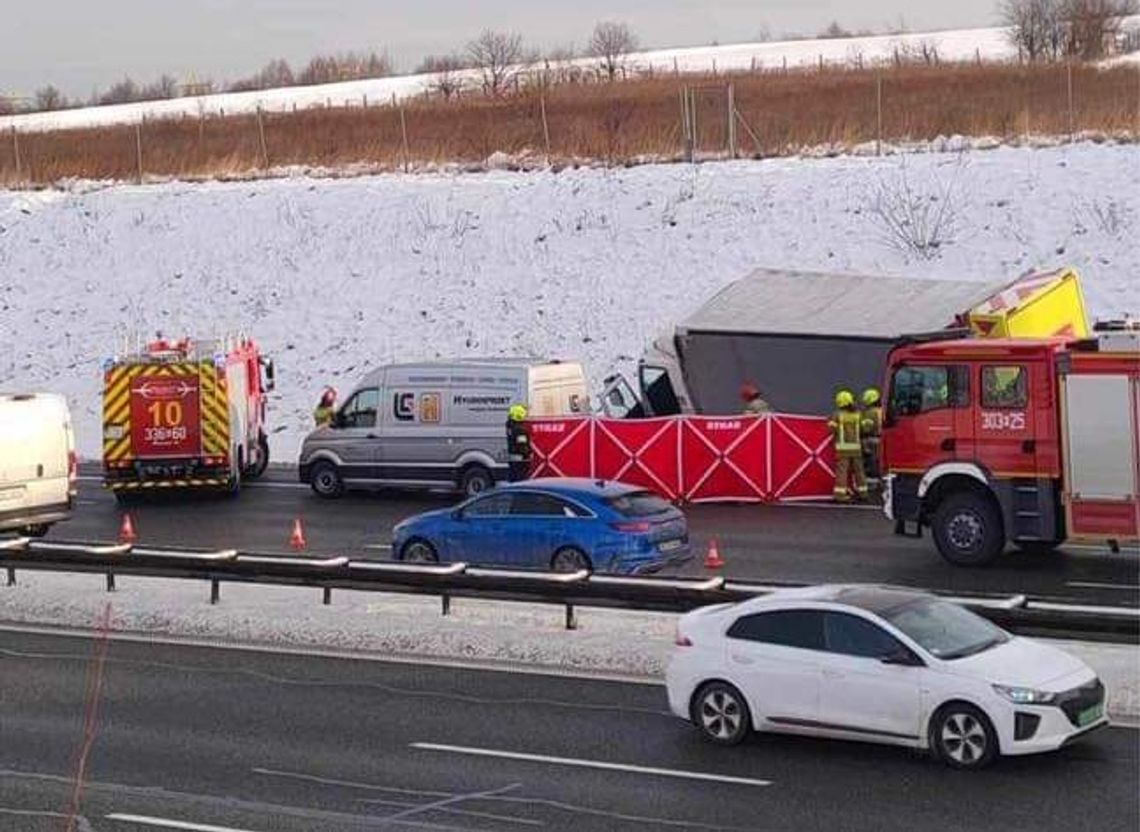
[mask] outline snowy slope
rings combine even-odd
[[[893,61],[896,54],[911,55],[924,46],[936,48],[940,61],[1009,60],[1018,57],[1003,28],[983,28],[894,35],[739,44],[646,51],[629,56],[630,71],[678,72],[739,71],[762,68],[817,66],[821,60],[828,65],[847,66],[862,62],[864,66]],[[429,91],[437,75],[425,74],[321,85],[206,96],[0,117],[0,128],[32,131],[137,122],[144,118],[149,119],[255,112],[259,107],[269,112],[325,106],[354,106],[383,104]],[[478,85],[478,72],[459,73],[473,87]],[[589,66],[596,62],[581,58],[561,65]]]
[[[99,367],[127,332],[206,333],[241,327],[257,337],[278,360],[279,388],[271,420],[282,429],[272,438],[275,459],[293,460],[320,387],[331,381],[344,395],[363,370],[389,360],[458,355],[533,354],[584,359],[595,383],[612,367],[625,368],[652,338],[727,283],[760,266],[974,279],[1012,278],[1028,268],[1073,264],[1083,273],[1092,314],[1140,311],[1140,151],[1138,147],[1084,144],[1060,148],[874,158],[794,159],[552,172],[387,176],[334,180],[297,179],[0,193],[0,389],[39,389],[66,392],[76,415],[80,451],[89,458],[99,455]],[[933,261],[909,257],[887,244],[873,206],[877,192],[901,193],[904,182],[925,200],[949,192],[955,227]]]

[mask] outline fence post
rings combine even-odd
[[[730,158],[737,159],[737,145],[736,126],[735,105],[734,84],[729,83],[727,89],[727,111],[728,124],[727,139]]]
[[[540,107],[546,155],[546,165],[550,167],[551,146],[550,135],[544,94],[540,94]]]
[[[114,572],[112,570],[108,570],[106,577],[106,592],[114,592],[116,589]]]
[[[136,151],[137,173],[137,180],[140,185],[143,180],[143,162],[142,149],[141,128],[142,122],[145,117],[135,124]]]
[[[1066,63],[1067,75],[1067,88],[1068,110],[1069,144],[1073,143],[1074,139],[1074,126],[1075,122],[1074,109],[1072,62],[1071,60]]]
[[[323,587],[322,600],[323,605],[331,605],[332,595],[332,588],[327,586]]]
[[[882,129],[882,77],[880,72],[876,77],[877,122],[876,155],[881,157]]]
[[[15,568],[9,566],[7,569],[7,586],[11,587],[16,586],[17,582],[16,577],[16,572]]]
[[[407,173],[409,169],[409,150],[405,112],[402,106],[399,109],[402,139],[403,155],[403,162],[404,172]]]
[[[264,127],[262,109],[260,105],[257,108],[257,121],[263,166],[265,169],[269,169],[269,161],[265,131]]]
[[[15,160],[15,181],[18,186],[22,180],[21,159],[18,131],[14,125],[11,129],[12,134],[14,158]]]

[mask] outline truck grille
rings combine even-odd
[[[1065,714],[1072,725],[1079,726],[1079,717],[1082,712],[1089,708],[1102,703],[1105,697],[1105,689],[1100,679],[1095,679],[1091,682],[1082,686],[1062,693],[1057,696],[1055,703]]]

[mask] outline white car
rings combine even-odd
[[[1000,755],[1020,755],[1054,750],[1107,724],[1105,687],[1087,665],[1063,651],[1007,632],[960,606],[922,592],[881,586],[834,585],[778,591],[743,603],[711,606],[688,613],[679,620],[675,651],[666,676],[671,711],[694,724],[710,741],[727,746],[740,742],[753,730],[879,742],[931,750],[953,768],[981,768]]]

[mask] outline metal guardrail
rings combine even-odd
[[[320,587],[325,605],[330,603],[335,589],[433,595],[441,597],[442,615],[448,615],[453,596],[556,604],[565,607],[567,629],[577,628],[576,606],[590,606],[652,611],[683,612],[705,605],[740,601],[804,583],[749,583],[717,576],[703,579],[611,576],[579,571],[568,574],[468,566],[464,563],[421,565],[337,557],[313,558],[242,552],[234,549],[218,551],[110,544],[43,541],[19,538],[0,541],[0,568],[7,570],[8,586],[15,585],[17,570],[93,573],[105,575],[107,591],[114,591],[116,576],[138,576],[209,581],[211,604],[218,603],[223,582]],[[1140,635],[1140,609],[1061,604],[1020,595],[968,596],[941,594],[1005,628],[1022,634],[1136,643]]]

